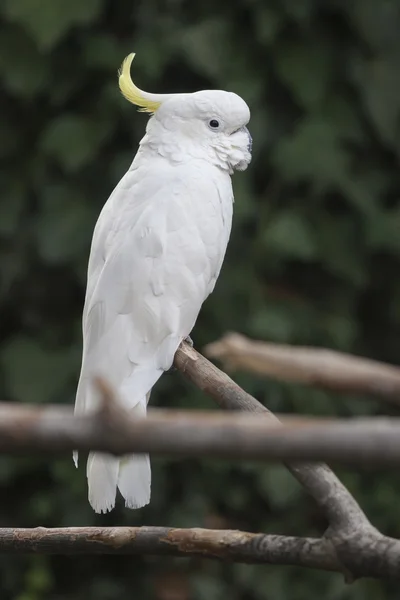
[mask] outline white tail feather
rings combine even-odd
[[[151,486],[151,473],[150,460],[148,455],[137,454],[125,457],[120,460],[118,480],[118,487],[125,500],[125,507],[133,509],[137,509],[146,505],[150,502]]]
[[[146,505],[150,502],[151,488],[151,474],[150,459],[148,455],[138,454],[125,456],[120,461],[118,479],[118,488],[124,498],[126,508],[137,509]],[[147,410],[147,405],[150,395],[151,389],[144,399],[133,407],[130,412],[137,417],[145,417]],[[122,398],[129,398],[132,394],[133,390],[129,390],[129,382],[126,382],[127,385],[121,391]],[[152,373],[151,382],[157,375],[157,373]]]
[[[120,459],[113,456],[97,452],[89,454],[87,465],[88,492],[89,502],[96,513],[100,513],[110,511],[114,508],[115,504]]]
[[[112,510],[115,505],[117,486],[125,500],[125,507],[133,509],[138,509],[150,503],[151,485],[151,474],[150,459],[148,455],[138,454],[125,456],[120,459],[107,454],[97,452],[89,454],[87,465],[87,473],[89,496],[89,502],[96,513],[105,513]],[[150,393],[148,392],[145,399],[129,411],[137,416],[145,416]],[[74,452],[74,462],[77,467],[77,453]]]

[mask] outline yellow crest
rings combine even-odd
[[[130,71],[132,62],[135,56],[135,53],[130,53],[124,60],[118,73],[119,77],[119,87],[124,97],[133,104],[139,107],[140,112],[154,113],[161,105],[161,101],[157,101],[151,98],[153,95],[139,89],[133,82],[131,78]]]

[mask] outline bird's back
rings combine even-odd
[[[81,377],[82,383],[78,392],[77,411],[90,410],[95,404],[93,393],[88,390],[89,379],[95,375],[103,375],[121,394],[130,381],[137,380],[131,397],[123,400],[132,407],[145,396],[162,372],[171,366],[174,354],[180,342],[192,330],[202,304],[213,288],[221,267],[230,232],[232,215],[232,192],[229,176],[210,166],[193,162],[189,167],[171,166],[161,159],[150,168],[134,162],[131,168],[119,184],[104,207],[95,229],[89,264],[87,289],[83,321],[84,352]]]

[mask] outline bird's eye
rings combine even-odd
[[[220,126],[220,122],[216,119],[212,119],[209,121],[209,125],[211,129],[218,129]]]

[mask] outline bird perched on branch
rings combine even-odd
[[[164,371],[171,368],[177,347],[191,332],[203,303],[213,290],[222,265],[231,229],[233,202],[231,176],[234,170],[245,170],[251,159],[251,137],[246,126],[251,116],[247,104],[235,93],[217,90],[175,94],[154,94],[141,91],[132,81],[130,71],[134,53],[125,59],[119,74],[119,87],[124,97],[143,111],[152,114],[134,160],[104,206],[95,227],[89,261],[85,304],[83,314],[83,356],[74,414],[88,413],[96,410],[99,400],[93,385],[93,377],[101,375],[116,391],[123,406],[134,415],[145,415],[151,389]],[[118,487],[128,508],[140,508],[150,501],[151,474],[149,456],[138,454],[120,458],[97,452],[89,454],[87,466],[89,501],[96,513],[113,510]],[[77,453],[73,455],[77,465]]]

